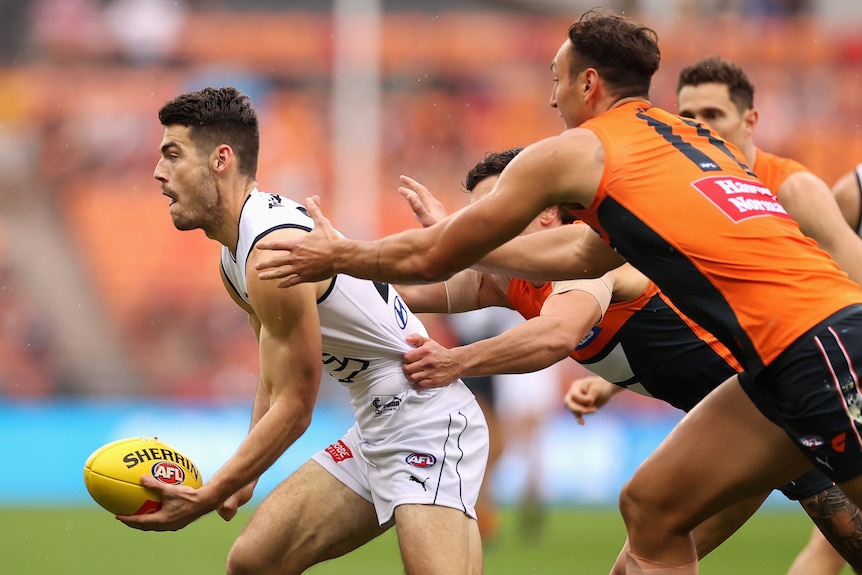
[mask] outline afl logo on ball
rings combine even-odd
[[[159,461],[153,465],[151,472],[152,476],[161,482],[172,485],[180,485],[184,482],[185,476],[184,470],[178,464],[168,461]]]
[[[406,457],[406,462],[410,465],[419,468],[428,468],[433,466],[436,462],[436,457],[430,454],[420,453],[412,453]]]

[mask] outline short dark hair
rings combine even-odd
[[[508,164],[524,149],[520,147],[516,147],[502,152],[490,152],[486,153],[485,157],[470,169],[467,174],[464,185],[465,189],[471,193],[481,181],[489,177],[500,175]],[[570,211],[560,206],[558,211],[560,219],[563,224],[569,224],[575,222],[575,218]]]
[[[574,54],[570,70],[572,79],[587,68],[595,68],[606,82],[616,97],[648,97],[652,77],[659,68],[660,53],[656,31],[620,15],[606,13],[593,9],[583,14],[579,20],[571,25],[568,32]]]
[[[706,83],[714,83],[723,84],[727,87],[730,98],[741,113],[754,108],[754,86],[740,66],[722,59],[718,56],[711,56],[684,68],[680,73],[677,86],[677,93],[686,86],[695,86]]]
[[[238,159],[240,173],[252,179],[256,178],[260,141],[258,118],[249,97],[233,87],[212,88],[208,87],[201,90],[184,94],[166,103],[159,111],[158,115],[162,126],[179,125],[189,127],[192,140],[203,155],[207,155],[220,144],[227,144],[233,149]]]
[[[467,174],[464,186],[468,192],[472,192],[479,182],[489,177],[499,175],[515,156],[524,149],[520,147],[516,147],[502,152],[490,152],[486,153],[485,157],[470,169]]]

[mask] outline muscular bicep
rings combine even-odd
[[[845,220],[853,230],[858,230],[860,226],[860,219],[862,219],[862,194],[860,191],[860,182],[855,170],[853,170],[843,175],[833,186],[832,189],[833,196]]]
[[[595,160],[599,140],[588,130],[570,130],[559,136],[545,139],[528,146],[509,163],[497,179],[490,193],[480,201],[473,203],[426,230],[433,230],[427,237],[435,277],[441,277],[441,269],[458,270],[472,266],[492,251],[522,232],[532,220],[548,207],[564,204],[588,205],[593,200],[603,165]],[[515,277],[524,277],[517,274],[503,274]]]
[[[862,283],[862,239],[848,226],[829,189],[824,182],[809,172],[797,172],[788,177],[779,190],[778,199],[791,217],[797,221],[803,233],[817,242],[818,246],[827,252],[855,281]]]
[[[831,236],[830,230],[835,223],[843,221],[843,217],[828,186],[819,178],[812,173],[803,171],[790,174],[780,188],[777,195],[779,201],[791,217],[797,221],[803,233],[821,243],[829,241]]]
[[[258,279],[256,274],[249,272],[247,282],[248,296],[260,326],[258,334],[261,377],[261,383],[266,386],[274,402],[278,398],[289,398],[297,403],[297,409],[310,412],[313,407],[319,384],[322,365],[322,342],[317,304],[318,285],[313,283],[301,284],[287,288],[279,288],[272,282]],[[258,250],[252,250],[247,263],[247,268],[253,271],[256,260],[260,255]],[[295,230],[280,230],[271,235],[287,236],[303,232]]]
[[[608,271],[625,263],[624,259],[611,248],[586,224],[573,224],[517,237],[486,256],[475,268],[492,273],[497,273],[530,280],[542,281],[597,277]]]

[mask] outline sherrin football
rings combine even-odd
[[[141,486],[141,475],[149,474],[162,483],[173,485],[186,485],[197,489],[203,484],[200,472],[190,459],[156,438],[137,437],[118,440],[104,445],[90,455],[84,466],[84,482],[89,493],[100,506],[115,515],[135,515],[157,512],[162,506],[157,494]]]

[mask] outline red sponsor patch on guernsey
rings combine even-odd
[[[750,218],[764,216],[777,216],[791,219],[772,192],[761,183],[755,180],[751,180],[729,176],[710,176],[691,183],[695,188],[734,222],[739,222]]]
[[[336,463],[353,457],[352,453],[346,444],[341,439],[339,441],[327,447],[325,450]]]

